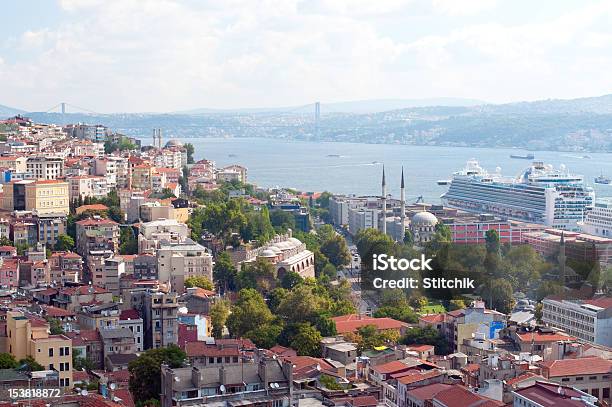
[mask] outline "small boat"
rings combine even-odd
[[[442,186],[447,185],[449,185],[451,182],[451,180],[439,180],[438,179],[437,184]]]
[[[533,160],[534,158],[534,154],[530,154],[532,153],[524,155],[518,155],[512,154],[511,153],[510,158],[518,159],[522,159]]]
[[[235,154],[228,154],[228,157],[237,157],[237,155]]]
[[[584,155],[580,158],[585,159],[590,159],[593,158],[589,155]]]
[[[612,180],[602,174],[601,175],[595,178],[594,181],[597,184],[606,184],[604,185],[611,184],[612,182]]]
[[[328,154],[327,157],[332,157],[339,158],[342,156],[338,154]]]
[[[377,165],[375,164],[380,164],[380,162],[376,161],[372,161],[372,163],[370,164]]]

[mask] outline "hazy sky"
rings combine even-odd
[[[0,104],[31,110],[44,111],[62,100],[97,112],[172,111],[203,107],[217,108],[302,105],[319,100],[323,102],[383,98],[467,97],[493,102],[590,96],[612,93],[612,1],[516,0],[216,0],[60,0],[22,0],[2,3],[2,23],[0,27]]]

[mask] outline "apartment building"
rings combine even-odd
[[[190,236],[190,231],[187,225],[176,220],[172,219],[161,219],[154,221],[141,223],[138,238],[139,253],[155,253],[162,241],[172,243],[180,243]]]
[[[82,279],[83,265],[83,260],[81,256],[72,252],[54,252],[49,259],[50,273],[50,281],[63,285],[67,282],[78,282]]]
[[[569,334],[588,342],[605,346],[612,347],[612,297],[603,297],[585,300],[568,300],[556,299],[551,297],[543,299],[543,322],[550,326],[558,328],[563,330]]]
[[[59,377],[59,386],[63,388],[70,388],[72,384],[72,340],[64,335],[52,335],[48,333],[49,325],[46,321],[38,317],[25,314],[21,312],[8,311],[6,320],[8,341],[8,351],[18,360],[31,356],[36,362],[42,365],[45,369],[58,371]]]
[[[140,298],[134,300],[141,305],[140,315],[143,317],[144,333],[143,339],[144,343],[144,349],[158,348],[167,346],[171,344],[178,344],[178,303],[176,293],[170,293],[154,292],[149,290],[134,294]]]
[[[35,180],[54,180],[63,177],[64,173],[64,162],[63,158],[57,157],[31,156],[26,159],[26,172],[33,174]]]
[[[68,215],[69,211],[69,186],[67,182],[56,180],[35,181],[31,180],[26,180],[22,181],[15,181],[5,185],[3,189],[2,202],[2,209],[9,211],[29,211],[36,215]]]
[[[612,385],[612,360],[608,360],[598,357],[585,357],[587,358],[567,359],[547,361],[540,363],[542,370],[542,376],[558,385],[569,386],[580,390],[585,393],[589,394],[601,401],[607,402],[608,404],[612,401],[611,397]]]
[[[87,197],[101,198],[107,196],[110,190],[108,186],[108,182],[107,178],[102,176],[85,175],[83,176],[79,176],[67,177],[67,180],[70,186],[70,201],[77,200],[80,196],[83,199]]]
[[[208,278],[212,281],[212,269],[213,265],[212,256],[206,248],[190,239],[186,239],[182,242],[176,243],[171,243],[161,242],[157,251],[159,281],[171,284],[173,290],[178,293],[184,292],[184,280],[191,276],[204,276]]]

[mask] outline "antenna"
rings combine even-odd
[[[220,390],[221,392],[225,392],[226,391],[226,387],[222,384],[220,386]]]

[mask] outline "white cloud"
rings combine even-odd
[[[0,65],[0,80],[4,94],[2,103],[30,109],[46,109],[62,100],[97,111],[169,111],[202,107],[258,106],[304,104],[317,100],[326,101],[374,98],[453,96],[498,100],[569,96],[604,93],[612,89],[612,79],[608,78],[611,28],[595,25],[610,15],[610,2],[600,2],[580,7],[557,18],[544,19],[526,24],[508,24],[503,20],[483,21],[473,16],[496,5],[495,1],[476,0],[454,1],[431,0],[430,15],[423,15],[423,0],[388,0],[374,2],[363,0],[272,1],[231,0],[223,3],[143,0],[61,0],[61,5],[70,18],[68,23],[14,34],[19,39],[8,46],[28,49],[28,58],[3,55],[4,63]],[[589,78],[583,78],[568,60],[595,60],[599,69],[589,68]],[[448,27],[439,20],[449,13],[455,23]],[[469,25],[456,24],[464,15],[471,15]],[[431,23],[413,27],[412,22]],[[425,26],[427,35],[417,32]]]

